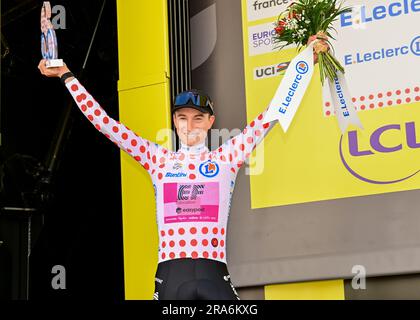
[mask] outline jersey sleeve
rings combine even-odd
[[[264,118],[268,108],[261,113],[244,128],[241,133],[226,141],[218,150],[218,155],[221,161],[228,162],[232,166],[232,170],[235,171],[239,169],[257,146],[265,137],[275,124],[275,121],[264,123]]]
[[[146,169],[150,172],[157,163],[156,159],[161,155],[167,154],[168,150],[156,144],[138,136],[138,135],[123,124],[111,118],[93,97],[89,93],[76,78],[66,83],[66,86],[79,108],[87,119],[91,122],[93,126],[121,149],[130,155]]]

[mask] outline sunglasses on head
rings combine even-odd
[[[183,92],[176,96],[174,106],[181,106],[186,105],[191,101],[193,105],[197,106],[198,107],[205,107],[203,108],[209,107],[213,112],[213,104],[210,99],[206,96],[198,93],[188,92]]]

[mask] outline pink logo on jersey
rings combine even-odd
[[[195,222],[218,222],[219,200],[219,182],[208,182],[206,183],[164,183],[164,223]]]

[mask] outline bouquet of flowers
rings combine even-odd
[[[344,68],[330,52],[331,45],[328,38],[334,39],[330,32],[334,30],[332,23],[343,13],[351,11],[351,7],[343,7],[342,2],[338,3],[337,0],[297,0],[289,5],[287,9],[280,14],[275,24],[275,33],[273,39],[277,49],[281,49],[290,44],[296,44],[299,50],[314,40],[314,51],[318,57],[321,80],[323,85],[326,77],[332,81],[336,78],[337,70],[344,74]]]

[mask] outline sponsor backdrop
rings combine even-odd
[[[354,7],[353,11],[342,15],[335,25],[337,32],[336,41],[333,41],[336,56],[346,69],[346,76],[354,105],[363,124],[364,130],[351,126],[342,136],[335,118],[330,96],[321,89],[318,67],[295,118],[286,135],[278,125],[266,142],[263,157],[256,153],[256,160],[265,162],[264,170],[255,175],[251,175],[251,201],[253,208],[258,208],[315,201],[416,189],[420,187],[420,96],[420,37],[419,29],[420,13],[420,2],[415,0],[393,1],[374,0],[367,1],[347,0],[345,4]],[[296,47],[277,51],[272,42],[273,23],[280,12],[288,6],[291,1],[242,0],[242,12],[247,111],[254,114],[270,103],[289,63],[297,54]]]
[[[418,272],[420,268],[420,241],[418,235],[420,220],[419,174],[407,178],[419,169],[419,90],[417,36],[420,15],[418,0],[347,2],[361,6],[354,12],[343,17],[336,27],[339,32],[336,54],[346,67],[350,88],[358,114],[366,129],[360,130],[352,127],[342,136],[327,97],[323,98],[317,66],[311,85],[286,135],[277,124],[256,151],[249,165],[258,175],[247,177],[245,167],[239,173],[232,200],[227,239],[227,259],[233,282],[238,288],[288,282],[352,278],[354,265],[364,265],[368,276]],[[207,91],[215,101],[216,128],[241,129],[269,104],[291,59],[297,54],[293,47],[278,53],[272,47],[270,33],[277,15],[291,1],[190,0],[192,55],[192,76],[193,86]],[[267,292],[271,294],[275,288],[267,286]]]

